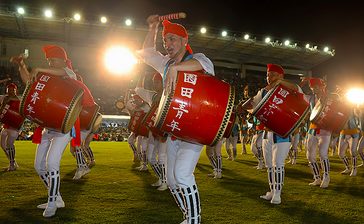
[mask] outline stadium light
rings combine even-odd
[[[357,105],[362,105],[364,102],[364,90],[362,89],[356,88],[352,88],[351,90],[350,88],[346,94],[346,96],[349,102],[350,102]]]
[[[132,20],[130,19],[126,19],[125,22],[126,27],[127,26],[131,26],[132,24]]]
[[[121,46],[113,46],[106,50],[104,57],[104,62],[107,69],[110,73],[117,75],[123,75],[131,71],[133,68],[137,63],[137,59],[128,48]]]
[[[53,17],[53,13],[52,10],[48,9],[47,8],[44,12],[44,16],[47,18],[49,18]]]
[[[18,13],[22,15],[26,14],[25,13],[25,9],[22,7],[18,7],[17,10]]]
[[[73,17],[75,19],[73,20],[80,21],[81,19],[81,15],[79,13],[75,13]]]
[[[221,35],[224,37],[228,36],[227,35],[227,31],[222,31]]]
[[[267,44],[271,42],[271,38],[270,37],[266,37],[265,39],[265,43],[267,43]]]
[[[201,33],[204,34],[208,31],[207,30],[205,27],[202,27],[200,30]]]
[[[106,23],[107,22],[107,18],[104,16],[103,15],[100,19],[101,24],[102,23]]]
[[[309,43],[308,42],[305,46],[306,49],[310,49],[310,47],[311,47]]]
[[[284,43],[285,46],[290,46],[290,40],[285,40]]]
[[[245,40],[249,40],[250,36],[249,34],[245,34],[244,37]]]
[[[329,52],[329,47],[325,46],[327,47],[324,47],[323,51],[325,52]]]

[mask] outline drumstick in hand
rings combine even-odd
[[[186,13],[182,12],[178,12],[180,13],[175,13],[164,15],[158,17],[158,21],[168,20],[177,19],[181,19],[186,18]]]

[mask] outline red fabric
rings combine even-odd
[[[6,129],[10,128],[10,126],[6,124],[3,124],[3,128]]]
[[[32,143],[36,144],[40,144],[41,143],[42,135],[43,127],[39,126],[34,130],[34,131],[32,139]]]
[[[48,58],[57,58],[67,60],[68,58],[66,52],[62,47],[55,45],[46,45],[45,47],[44,45],[42,49],[45,54],[45,57]]]
[[[317,78],[310,78],[309,81],[309,85],[312,89],[314,86],[324,87],[326,86],[325,81],[323,79]]]
[[[81,144],[81,137],[80,124],[80,120],[78,117],[74,125],[76,134],[76,136],[72,138],[71,143],[71,144],[73,147],[80,146]]]
[[[170,21],[166,20],[165,19],[162,23],[163,27],[162,35],[164,38],[166,34],[171,33],[177,35],[181,37],[189,39],[188,38],[188,34],[184,26],[181,25],[176,23],[171,23]],[[194,54],[193,53],[192,49],[189,44],[186,45],[186,49],[190,54]]]
[[[267,64],[267,72],[276,72],[283,75],[284,74],[284,70],[283,69],[280,65],[272,64]]]
[[[162,23],[163,25],[163,29],[162,34],[164,38],[166,34],[171,33],[180,36],[184,38],[188,38],[188,35],[186,30],[185,27],[179,24],[175,23],[171,23],[170,21],[166,20],[165,19]]]
[[[262,123],[256,126],[256,130],[264,130],[265,128],[264,124]]]

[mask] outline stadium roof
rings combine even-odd
[[[267,43],[251,39],[246,40],[242,37],[232,36],[223,37],[219,35],[207,34],[202,34],[197,30],[191,27],[189,41],[195,52],[203,52],[215,62],[233,68],[241,68],[242,65],[264,65],[268,63],[277,63],[287,68],[299,70],[310,70],[314,67],[329,59],[334,55],[333,52],[328,53],[312,48],[309,49],[295,45],[287,46],[277,41]],[[70,44],[89,45],[97,43],[114,38],[127,42],[136,49],[140,48],[147,31],[146,27],[127,27],[120,24],[108,24],[80,22],[75,22],[71,18],[53,19],[48,19],[37,17],[23,16],[16,13],[0,12],[0,35],[3,37],[33,39],[62,42]]]

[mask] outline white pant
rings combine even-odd
[[[37,147],[34,166],[36,171],[40,176],[46,172],[59,171],[60,167],[60,161],[64,151],[67,145],[71,139],[70,133],[69,132],[65,134],[58,132],[48,130],[44,129],[41,142]]]
[[[340,158],[344,158],[347,148],[349,147],[351,156],[356,156],[357,152],[357,147],[359,139],[359,135],[358,137],[352,137],[352,135],[340,135],[339,141],[338,154]]]
[[[258,158],[258,148],[261,148],[262,147],[263,133],[265,132],[260,131],[253,135],[251,142],[251,149],[253,154]]]
[[[4,128],[1,132],[1,148],[2,146],[3,150],[6,150],[6,148],[14,148],[14,143],[17,138],[19,134],[19,131],[14,129],[8,128]]]
[[[172,141],[170,137],[168,137],[167,142],[167,184],[171,189],[175,189],[179,187],[184,188],[191,187],[196,184],[194,175],[193,173],[199,159],[203,146],[198,144],[191,143],[180,140],[176,140]]]
[[[328,150],[330,143],[331,137],[331,133],[329,132],[326,133],[313,135],[312,134],[308,134],[306,145],[307,153],[307,158],[310,163],[312,163],[316,162],[316,158],[317,148],[319,149],[319,155],[321,160],[328,159]],[[320,130],[321,132],[325,130]]]
[[[149,142],[148,151],[147,155],[148,161],[151,165],[156,164],[165,164],[167,160],[167,142],[162,142],[156,138],[155,138],[151,135],[149,135]]]
[[[273,138],[273,132],[268,132],[267,134],[267,138],[263,140],[263,154],[265,162],[266,167],[269,168],[276,167],[280,167],[284,166],[290,147],[291,143],[289,142],[274,143]]]

